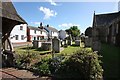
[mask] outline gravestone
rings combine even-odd
[[[62,39],[61,41],[61,47],[65,46],[64,45],[64,41]]]
[[[47,51],[47,50],[51,51],[52,47],[52,43],[50,42],[42,42],[41,45],[41,49]]]
[[[68,45],[72,45],[72,39],[71,35],[69,35],[68,40]]]
[[[52,40],[52,48],[53,52],[58,53],[60,52],[60,40],[56,38],[58,37],[54,37]]]
[[[101,46],[101,42],[99,41],[95,41],[92,43],[92,47],[93,51],[97,51],[100,52]]]
[[[80,42],[82,41],[78,40],[75,40],[75,46],[80,46]]]
[[[85,47],[91,47],[92,45],[92,38],[86,37],[85,38]]]
[[[64,47],[68,47],[68,40],[66,38],[64,41]]]
[[[40,48],[41,46],[41,41],[38,40],[34,40],[33,43],[33,47],[36,48]]]

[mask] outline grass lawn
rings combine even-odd
[[[24,53],[26,55],[29,51],[29,53],[34,55],[31,55],[35,57],[36,58],[33,58],[33,60],[32,64],[33,64],[40,61],[42,58],[46,58],[47,59],[52,58],[53,55],[49,53],[51,53],[51,51],[44,51],[41,49],[40,48],[36,49],[30,46],[28,47],[29,46],[24,46],[22,47],[16,47],[15,49],[15,53],[18,54],[23,55],[24,57]],[[75,54],[74,53],[74,52],[82,48],[80,46],[76,46],[72,45],[74,46],[68,46],[66,49],[65,47],[63,51],[59,53],[55,53],[55,56],[62,54],[70,56],[69,55]],[[91,48],[87,48],[85,49],[91,50]],[[34,54],[34,53],[35,53],[36,54]]]
[[[68,46],[67,48],[63,48],[65,49],[59,54],[71,54],[75,52],[77,50],[81,48],[78,46]]]
[[[120,65],[119,67],[120,61],[119,63],[120,53],[120,48],[116,47],[106,44],[102,44],[101,53],[103,57],[102,60],[103,61],[104,75],[105,79],[108,80],[107,78],[115,78],[112,80],[117,80],[115,79],[119,77],[120,79],[119,75],[120,71]]]
[[[51,51],[45,51],[41,49],[40,48],[36,49],[31,46],[27,47],[29,46],[24,46],[22,47],[16,47],[15,50],[16,53],[19,54],[28,53],[26,52],[41,54],[39,55],[43,55],[50,52]],[[71,43],[74,45],[70,46],[66,47],[68,48],[63,48],[65,49],[61,52],[56,54],[63,54],[67,55],[68,54],[69,55],[73,53],[82,47],[78,46],[74,46],[75,44],[75,42]],[[89,49],[91,50],[91,48],[86,48]],[[82,43],[82,45],[83,45],[83,44]]]
[[[33,53],[44,54],[49,52],[51,51],[44,51],[40,48],[36,49],[30,46],[31,47],[25,46],[21,47],[19,47],[15,48],[15,52],[18,54],[27,53],[28,52]]]

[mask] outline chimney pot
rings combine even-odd
[[[49,27],[49,25],[46,26]]]

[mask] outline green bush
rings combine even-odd
[[[41,59],[41,61],[37,63],[33,66],[34,71],[38,74],[42,76],[45,75],[50,75],[51,74],[49,68],[49,59],[48,58],[45,58]]]
[[[95,52],[91,52],[93,51],[85,49],[81,49],[77,51],[73,54],[68,56],[69,55],[59,55],[51,59],[42,59],[39,63],[34,66],[37,71],[42,75],[42,74],[46,75],[44,74],[51,74],[51,75],[63,77],[68,78],[78,78],[88,80],[95,80],[102,79],[103,70],[101,64],[100,66],[101,60],[100,62],[99,57],[97,53]]]
[[[15,56],[16,60],[16,65],[15,66],[19,68],[28,68],[34,58],[35,59],[37,56],[37,54],[33,53],[25,53],[21,54],[16,54],[16,58]]]
[[[71,77],[78,77],[80,78],[90,80],[88,79],[93,79],[97,80],[98,79],[102,79],[103,70],[101,65],[100,64],[101,61],[97,58],[99,57],[96,52],[93,52],[88,50],[82,49],[83,50],[79,50],[77,51],[63,62],[61,66],[56,73],[57,74],[61,74],[59,75],[64,74],[71,75]]]

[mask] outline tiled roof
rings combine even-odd
[[[32,26],[28,26],[29,29],[41,31],[47,32],[46,31],[45,29],[41,29],[37,27]]]
[[[20,17],[20,16],[15,9],[11,1],[11,0],[8,1],[10,2],[1,2],[0,0],[0,15],[1,17],[13,20],[23,23],[26,23],[26,21]]]
[[[58,32],[58,30],[52,27],[47,27],[48,29],[54,32]]]
[[[107,25],[112,22],[112,21],[120,16],[120,12],[116,12],[114,13],[102,14],[98,14],[94,16],[95,22],[96,20],[96,25],[99,26]]]

